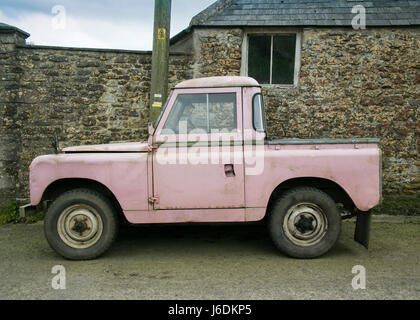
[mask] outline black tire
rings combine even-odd
[[[278,249],[287,255],[296,258],[315,258],[321,256],[331,249],[338,239],[341,231],[341,217],[335,203],[331,197],[322,191],[311,187],[302,187],[289,190],[273,203],[269,214],[268,225],[270,235],[274,243]]]
[[[44,230],[46,238],[49,244],[57,253],[70,260],[87,260],[96,258],[103,254],[111,245],[117,236],[118,228],[118,220],[113,206],[109,200],[101,194],[93,190],[87,189],[75,189],[64,193],[60,196],[52,203],[47,212],[44,219]]]

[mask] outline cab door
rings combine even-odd
[[[244,176],[242,132],[242,97],[240,88],[222,88],[204,89],[180,89],[175,91],[164,113],[155,131],[154,140],[155,150],[153,154],[153,195],[155,200],[154,209],[193,209],[216,208],[241,208],[245,206],[244,195]]]

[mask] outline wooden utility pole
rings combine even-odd
[[[169,54],[170,29],[171,7],[171,0],[155,0],[154,23],[154,33],[152,59],[152,71],[150,101],[150,119],[153,123],[157,120],[162,108],[162,104],[166,101],[168,93],[168,76]]]

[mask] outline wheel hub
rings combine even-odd
[[[326,215],[320,207],[312,203],[300,203],[293,206],[287,211],[283,224],[283,231],[287,238],[294,244],[301,246],[309,246],[318,243],[324,236],[327,230],[328,226]]]
[[[306,232],[314,230],[315,227],[314,226],[313,221],[314,223],[314,218],[312,217],[300,216],[299,221],[296,223],[295,224],[296,229],[302,233],[306,233]]]
[[[90,229],[84,221],[79,221],[77,219],[72,230],[80,234],[81,236],[83,233],[83,232],[89,229]]]
[[[87,205],[81,204],[77,204],[69,207],[62,212],[57,223],[58,228],[58,232],[63,241],[70,246],[76,248],[86,248],[96,243],[99,239],[103,229],[102,219],[95,209]]]

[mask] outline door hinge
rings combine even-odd
[[[152,153],[156,151],[157,150],[157,146],[155,145],[148,145],[148,151]]]
[[[158,204],[159,200],[159,197],[157,196],[151,196],[153,197],[149,197],[149,199],[148,199],[150,204]]]

